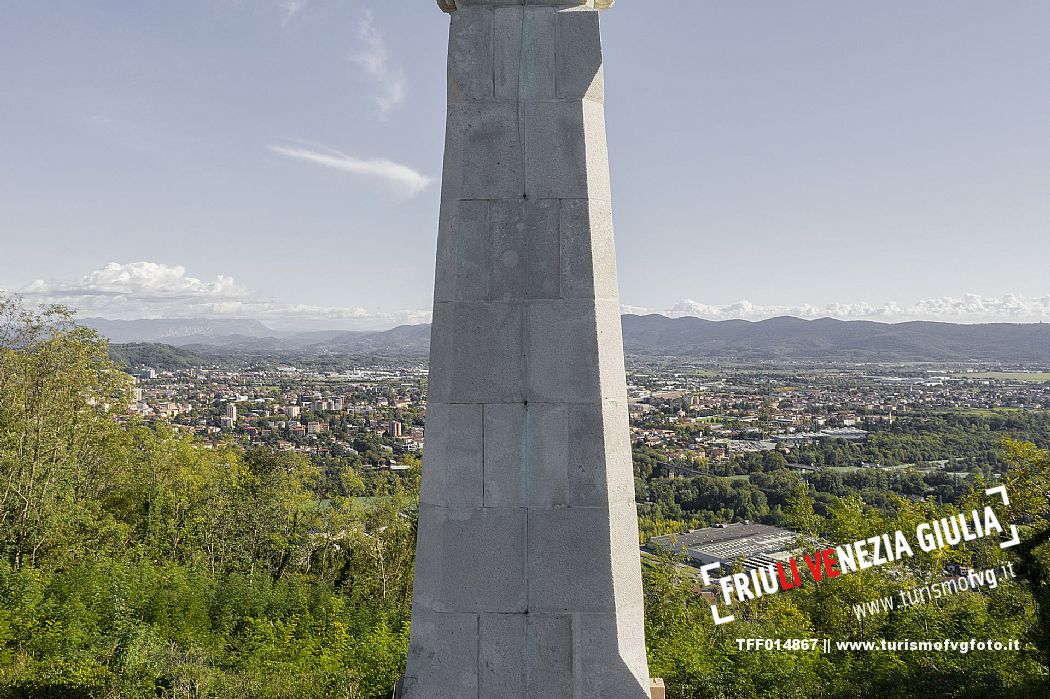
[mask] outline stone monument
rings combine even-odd
[[[438,0],[451,15],[447,126],[439,232],[426,433],[410,648],[400,696],[415,699],[647,699],[650,695],[643,626],[643,606],[603,104],[604,92],[598,13],[612,0]]]

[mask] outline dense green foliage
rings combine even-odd
[[[864,462],[890,466],[950,460],[954,469],[967,471],[980,469],[987,473],[1003,467],[1003,455],[999,445],[1004,437],[1033,442],[1043,448],[1050,447],[1050,410],[1021,410],[996,413],[947,412],[920,414],[899,419],[890,425],[871,426],[874,431],[865,442],[857,443],[840,440],[826,440],[817,445],[804,446],[793,450],[791,461],[822,466],[859,466]]]
[[[0,697],[386,697],[401,672],[406,649],[414,535],[412,474],[406,483],[377,481],[368,508],[334,490],[331,477],[302,457],[266,451],[245,452],[234,447],[207,449],[181,436],[123,420],[129,384],[107,357],[105,344],[56,308],[37,316],[7,301],[0,312],[0,480]]]
[[[639,445],[634,449],[636,491],[642,504],[638,510],[643,518],[683,521],[697,527],[716,523],[749,520],[781,525],[785,501],[804,479],[823,515],[834,498],[856,495],[888,517],[895,513],[893,494],[918,498],[931,497],[942,503],[955,503],[977,484],[1001,475],[1007,466],[1002,445],[1004,438],[1030,442],[1044,449],[1050,446],[1050,411],[1010,411],[1002,414],[940,413],[923,414],[876,427],[863,443],[834,438],[790,449],[787,455],[777,451],[737,454],[721,462],[697,463],[698,476],[669,478],[661,466],[661,453]],[[805,474],[788,468],[789,462],[819,469]]]
[[[648,566],[645,575],[650,672],[667,679],[673,699],[752,697],[780,698],[855,697],[953,698],[988,697],[1050,697],[1048,625],[1050,610],[1050,554],[1046,551],[1050,528],[1047,493],[1050,488],[1050,456],[1029,444],[1013,443],[1007,448],[1009,492],[1017,494],[1006,513],[1011,521],[1027,522],[1022,535],[1023,545],[1009,554],[998,547],[998,540],[980,539],[961,548],[924,553],[888,568],[874,568],[762,598],[735,609],[737,621],[721,626],[714,626],[708,603],[695,594],[693,579],[670,560]],[[892,518],[869,506],[856,496],[834,498],[826,516],[816,513],[804,486],[791,499],[783,514],[791,525],[817,540],[841,544],[899,529],[913,532],[917,523],[953,514],[986,501],[971,493],[956,507],[897,499]],[[960,563],[981,571],[1014,560],[1022,576],[989,591],[961,593],[923,604],[857,619],[851,606],[940,581],[946,563]],[[1021,651],[927,652],[901,651],[740,651],[737,638],[864,640],[1022,640]]]

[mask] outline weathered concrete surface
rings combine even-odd
[[[647,699],[650,685],[644,647],[642,598],[604,120],[604,85],[597,9],[612,3],[585,0],[441,0],[451,14],[446,145],[438,251],[425,460],[421,499],[412,634],[402,696],[411,699]]]

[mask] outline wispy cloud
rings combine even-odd
[[[282,25],[286,26],[298,15],[304,10],[308,3],[308,0],[276,0],[277,7],[284,12],[284,16],[282,20]]]
[[[269,150],[283,156],[350,173],[380,179],[400,193],[409,196],[414,196],[429,186],[433,180],[408,166],[385,159],[361,159],[336,151],[322,152],[299,147],[276,145],[267,145]]]
[[[211,281],[189,275],[184,267],[153,262],[116,263],[112,262],[73,281],[38,280],[15,292],[34,304],[62,304],[77,310],[82,318],[95,316],[115,320],[149,319],[248,318],[264,321],[276,328],[361,329],[385,329],[399,325],[429,322],[430,311],[419,309],[376,311],[359,307],[322,306],[281,302],[259,297],[227,276],[221,274]]]
[[[757,304],[746,300],[724,305],[708,304],[687,299],[665,310],[624,305],[624,312],[637,314],[658,313],[672,317],[692,316],[714,320],[736,319],[757,320],[780,316],[791,316],[809,319],[827,317],[849,320],[872,320],[886,322],[899,322],[917,320],[927,320],[962,323],[1003,322],[1050,322],[1050,295],[1035,297],[1007,293],[997,297],[969,294],[931,298],[908,304],[893,302],[874,304],[862,302],[847,303],[839,302],[824,304],[774,305]]]
[[[349,60],[362,68],[366,75],[379,85],[381,92],[374,99],[381,115],[385,115],[405,102],[408,91],[408,81],[403,71],[392,63],[384,37],[375,24],[373,14],[367,8],[363,13],[358,25],[358,38],[360,47],[357,52],[349,56]]]

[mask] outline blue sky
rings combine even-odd
[[[0,35],[0,288],[112,318],[200,316],[256,317],[283,327],[376,327],[426,320],[431,302],[444,114],[444,68],[448,21],[431,0],[99,0],[8,3]],[[966,0],[796,1],[622,0],[603,16],[609,129],[622,301],[628,309],[751,319],[783,314],[895,320],[1050,320],[1050,80],[1050,3],[1034,0],[999,3]]]

